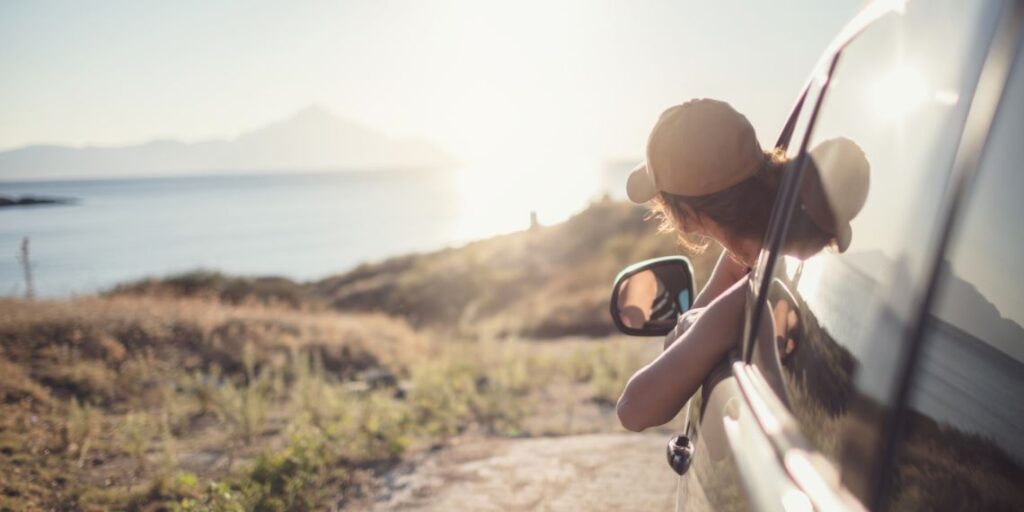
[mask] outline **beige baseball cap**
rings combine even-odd
[[[840,253],[846,251],[852,242],[851,222],[864,207],[870,188],[870,165],[863,150],[853,141],[843,136],[821,142],[809,151],[809,161],[801,183],[800,197],[803,209],[811,220],[823,230],[835,236],[837,248]]]
[[[627,195],[634,203],[643,203],[653,199],[660,191],[682,196],[703,196],[722,191],[743,181],[756,173],[765,158],[751,122],[727,103],[711,99],[694,99],[668,109],[661,114],[649,137],[646,150],[646,160],[632,171],[627,182]]]

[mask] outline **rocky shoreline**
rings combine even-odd
[[[69,205],[77,203],[77,199],[70,198],[39,196],[0,196],[0,208],[11,207],[24,207],[35,206],[58,205]]]

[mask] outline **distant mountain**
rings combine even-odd
[[[932,308],[932,314],[944,322],[948,323],[1008,355],[1019,362],[1024,362],[1024,328],[1012,319],[1004,317],[996,305],[978,289],[976,285],[959,276],[952,268],[947,260],[943,260],[939,272],[939,281],[942,287]],[[878,280],[899,280],[905,278],[905,273],[901,273],[898,264],[879,251],[873,250],[846,255],[846,261],[866,275]]]
[[[284,120],[228,140],[213,140],[195,143],[185,143],[169,140],[158,140],[133,146],[75,148],[66,146],[38,145],[0,152],[0,180],[112,177],[270,171],[433,167],[450,166],[456,163],[456,158],[425,140],[392,138],[361,125],[341,118],[323,108],[309,107]]]
[[[934,308],[935,314],[941,319],[986,342],[1020,362],[1024,362],[1024,328],[1010,318],[1004,317],[995,304],[982,294],[974,284],[960,278],[951,268],[947,261],[943,261],[941,272],[943,287]]]

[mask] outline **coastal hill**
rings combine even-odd
[[[464,337],[499,337],[556,338],[566,336],[606,336],[615,332],[607,310],[613,277],[628,264],[649,258],[676,254],[680,251],[673,236],[656,234],[657,224],[647,219],[648,210],[631,204],[601,200],[562,223],[481,240],[463,246],[422,254],[410,254],[359,266],[349,272],[302,284],[283,278],[240,277],[200,271],[171,277],[147,279],[120,285],[107,295],[213,299],[233,304],[259,303],[301,309],[328,309],[348,313],[380,313],[401,318],[417,329],[438,330]],[[702,254],[691,254],[698,286],[705,282],[719,252],[713,247]]]
[[[613,332],[607,309],[612,278],[624,265],[640,259],[679,252],[672,236],[657,236],[642,207],[602,200],[565,222],[477,241],[460,247],[365,264],[345,274],[305,283],[270,277],[240,277],[202,272],[125,284],[107,293],[60,300],[0,299],[0,461],[6,471],[0,486],[0,510],[366,510],[355,498],[365,496],[401,462],[436,456],[442,447],[468,438],[491,448],[528,437],[574,436],[615,430],[614,403],[628,376],[657,353],[661,342],[605,337]],[[704,280],[717,252],[694,256],[699,282]],[[608,437],[585,437],[580,441],[605,451]]]
[[[454,165],[456,158],[424,139],[394,138],[340,117],[326,109],[314,106],[303,109],[286,119],[232,138],[189,143],[171,140],[156,140],[137,145],[113,147],[74,147],[50,145],[33,145],[0,153],[0,180],[23,180],[67,178],[124,177],[182,175],[260,171],[265,172],[307,170],[438,167]]]

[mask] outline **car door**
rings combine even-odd
[[[951,195],[957,184],[950,178],[970,120],[979,114],[972,104],[981,73],[1008,6],[1002,2],[938,2],[910,2],[880,16],[842,48],[835,61],[820,108],[802,145],[798,183],[785,205],[784,223],[767,244],[754,274],[758,290],[754,296],[745,361],[734,366],[742,394],[773,449],[751,466],[781,464],[799,492],[763,490],[763,482],[744,482],[744,487],[776,502],[789,499],[824,509],[882,506],[895,417],[902,406],[900,391],[908,364],[909,348],[931,285],[936,252],[941,247]],[[821,229],[833,236],[828,247],[814,247]]]

